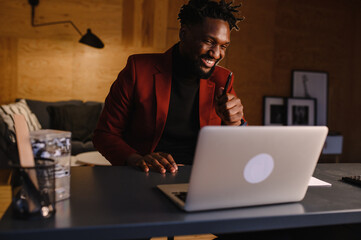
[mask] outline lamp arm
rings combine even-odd
[[[48,22],[48,23],[35,24],[34,20],[35,16],[35,6],[32,6],[31,21],[32,26],[35,27],[45,26],[49,25],[62,24],[70,23],[74,28],[80,35],[81,37],[82,35],[82,34],[78,28],[77,28],[73,22],[69,20],[65,21]]]

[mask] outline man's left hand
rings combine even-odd
[[[228,125],[237,126],[241,124],[242,123],[243,113],[243,106],[240,99],[236,96],[230,93],[225,93],[227,94],[223,95],[222,96],[223,88],[219,88],[218,94],[217,95],[215,99],[216,100],[216,104],[215,109],[217,114],[222,120],[224,124]]]

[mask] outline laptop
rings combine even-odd
[[[313,173],[324,144],[328,131],[327,126],[253,126],[243,127],[221,126],[205,126],[199,132],[195,155],[189,183],[158,185],[157,187],[181,208],[186,211],[195,211],[271,204],[302,201],[306,193],[309,181]]]

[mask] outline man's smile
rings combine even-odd
[[[202,56],[201,60],[204,66],[208,68],[212,68],[214,65],[215,67],[215,65],[217,61],[215,59],[203,57]]]

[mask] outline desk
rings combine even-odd
[[[318,164],[314,176],[322,180],[332,183],[332,187],[310,187],[304,200],[298,203],[220,210],[192,213],[184,213],[154,187],[158,184],[188,182],[190,171],[190,166],[180,167],[179,173],[162,175],[157,173],[146,174],[135,169],[127,167],[78,167],[72,169],[71,188],[71,199],[56,203],[57,213],[53,219],[41,221],[24,221],[12,219],[10,207],[0,222],[0,239],[63,239],[117,239],[144,238],[154,236],[166,236],[210,233],[241,232],[331,225],[338,224],[361,223],[361,188],[356,187],[339,181],[342,175],[355,175],[361,173],[361,164]]]

